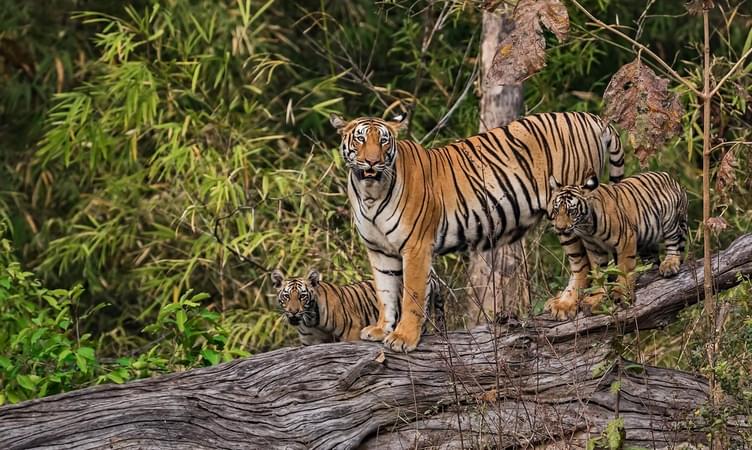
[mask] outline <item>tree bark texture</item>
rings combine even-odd
[[[519,315],[528,313],[530,304],[523,242],[519,241],[509,245],[500,246],[495,249],[471,254],[469,268],[469,282],[472,289],[470,296],[469,315],[472,324],[487,323],[487,318],[492,318],[497,313],[506,312],[515,313]],[[493,59],[502,41],[511,31],[514,25],[510,17],[506,13],[485,11],[483,15],[481,49],[481,74],[479,83],[481,87],[480,110],[480,132],[504,125],[518,118],[523,110],[523,94],[522,85],[501,86],[486,82],[485,75],[491,71]]]
[[[631,330],[657,328],[670,323],[682,308],[703,301],[702,259],[684,266],[677,276],[665,280],[651,272],[639,278],[635,304],[613,315],[582,317],[560,323],[541,316],[521,322],[512,319],[471,330],[425,337],[416,351],[408,354],[392,353],[376,343],[356,342],[287,348],[215,366],[118,385],[104,385],[0,408],[0,449],[41,448],[213,448],[365,449],[416,448],[584,448],[589,437],[598,436],[609,421],[619,416],[625,421],[625,444],[650,448],[675,448],[677,443],[707,444],[707,428],[699,409],[707,405],[708,381],[696,375],[631,363],[616,356],[611,339]],[[745,235],[712,259],[716,290],[734,287],[740,275],[752,275],[752,235]],[[732,416],[727,428],[731,442],[741,443],[743,433],[752,433],[751,425],[741,416]],[[610,389],[616,380],[622,384],[618,392]],[[723,398],[724,405],[733,408],[733,402]]]

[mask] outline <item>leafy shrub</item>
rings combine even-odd
[[[0,348],[2,352],[0,356],[0,403],[15,402],[56,393],[75,387],[85,385],[96,375],[95,346],[90,333],[80,333],[79,320],[85,317],[75,317],[72,311],[78,307],[82,288],[77,286],[69,290],[44,288],[32,273],[23,271],[18,262],[10,259],[11,249],[9,241],[2,239],[0,243]]]
[[[227,345],[229,333],[221,324],[221,315],[200,305],[209,295],[186,292],[172,303],[167,304],[160,309],[155,322],[145,327],[143,332],[153,339],[148,346],[132,354],[114,359],[101,356],[102,341],[94,340],[91,333],[81,331],[86,320],[93,315],[106,310],[107,306],[101,303],[80,314],[80,298],[83,291],[80,285],[70,289],[47,289],[29,272],[23,271],[19,262],[12,258],[12,249],[9,241],[3,238],[0,243],[0,362],[0,405],[62,392],[104,382],[122,383],[130,379],[146,377],[159,373],[212,365],[249,354],[244,350]]]

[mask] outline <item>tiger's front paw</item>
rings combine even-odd
[[[404,333],[398,330],[395,330],[387,335],[384,341],[384,345],[388,348],[396,352],[410,352],[415,350],[420,339],[420,333]]]
[[[681,262],[681,257],[674,255],[666,256],[660,265],[659,270],[660,275],[664,277],[670,277],[676,274],[680,270]]]
[[[360,336],[361,340],[368,341],[383,341],[386,335],[386,333],[382,327],[371,325],[372,326],[367,326],[361,330]]]
[[[571,290],[566,290],[558,295],[558,296],[548,300],[544,307],[544,311],[549,311],[556,320],[565,320],[569,318],[573,318],[577,312],[577,295],[575,291]]]

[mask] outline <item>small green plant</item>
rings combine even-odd
[[[90,333],[81,333],[82,323],[107,307],[105,303],[99,303],[78,315],[83,289],[79,284],[70,289],[48,289],[30,272],[24,271],[14,258],[11,243],[3,238],[0,242],[0,354],[0,404],[13,403],[101,383],[119,383],[160,373],[211,365],[249,354],[244,350],[227,345],[228,332],[221,324],[221,315],[201,306],[201,301],[208,298],[208,294],[193,294],[190,290],[160,309],[156,321],[145,328],[144,332],[153,339],[142,351],[115,359],[102,357],[102,340],[95,340]]]
[[[246,351],[236,348],[230,348],[227,344],[229,334],[227,329],[223,327],[220,314],[201,306],[201,301],[209,298],[208,293],[193,294],[190,289],[174,302],[164,305],[161,309],[155,322],[145,327],[144,331],[155,337],[159,343],[158,347],[162,349],[163,357],[150,360],[158,366],[163,364],[162,368],[173,370],[201,366],[208,366],[228,361],[234,358],[249,355]]]
[[[589,275],[591,279],[591,286],[584,291],[586,295],[589,295],[605,291],[603,299],[593,311],[593,313],[598,313],[613,314],[617,308],[617,304],[614,300],[613,292],[616,287],[625,288],[617,283],[617,279],[624,274],[617,265],[612,261],[605,267],[599,268],[597,267],[592,269]],[[647,264],[638,264],[632,276],[636,278],[640,274],[649,270],[653,265],[649,263]],[[631,292],[629,298],[619,301],[622,303],[626,302],[627,304],[631,303]]]
[[[0,245],[0,335],[0,405],[48,395],[88,384],[97,371],[95,344],[89,333],[80,333],[79,321],[100,308],[93,308],[78,318],[74,313],[83,290],[79,285],[69,289],[48,289],[43,287],[33,274],[22,270],[19,263],[11,258],[12,250],[9,241],[2,239]]]
[[[587,450],[622,450],[625,437],[624,418],[618,417],[610,420],[602,434],[598,437],[590,439],[587,444]]]

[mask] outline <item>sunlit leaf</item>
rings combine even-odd
[[[178,329],[182,334],[185,330],[185,324],[187,320],[187,316],[185,310],[181,309],[176,312],[176,324],[178,328]]]
[[[41,378],[36,375],[26,375],[20,374],[16,376],[16,382],[22,387],[27,390],[32,392],[36,391],[37,384],[38,384]]]
[[[211,365],[215,365],[219,363],[220,359],[220,354],[213,350],[209,349],[206,349],[202,350],[201,354]]]

